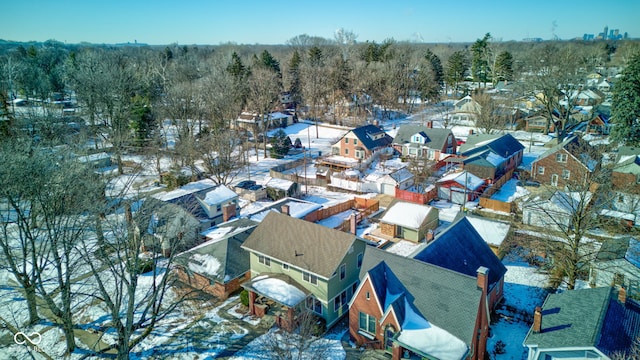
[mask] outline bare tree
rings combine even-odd
[[[505,109],[505,103],[493,97],[489,94],[485,92],[477,92],[472,98],[479,104],[479,110],[476,114],[476,127],[481,131],[488,134],[505,129],[508,120],[504,113]]]
[[[315,46],[309,49],[307,58],[305,58],[301,67],[302,93],[305,101],[310,107],[310,112],[316,125],[316,138],[320,137],[318,128],[319,116],[318,109],[327,93],[327,74],[328,70],[325,64],[325,56],[319,47]]]
[[[326,340],[319,337],[317,324],[319,318],[310,311],[302,311],[297,313],[296,320],[297,328],[290,332],[280,329],[271,332],[262,337],[261,347],[270,359],[279,360],[291,360],[295,359],[300,360],[323,359],[328,357],[330,349],[326,346]]]
[[[278,74],[270,69],[262,67],[252,69],[249,81],[249,97],[248,101],[249,105],[258,112],[259,119],[258,124],[259,128],[254,129],[254,139],[256,142],[256,158],[258,158],[257,143],[258,136],[257,131],[262,131],[264,139],[263,144],[263,149],[266,157],[268,157],[266,146],[267,132],[269,125],[269,120],[271,112],[278,99],[280,92],[280,80]]]

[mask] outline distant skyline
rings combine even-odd
[[[520,41],[525,38],[562,39],[582,38],[583,34],[598,34],[607,26],[633,38],[640,37],[640,0],[621,0],[610,3],[592,0],[573,1],[563,0],[541,0],[534,2],[511,0],[489,0],[483,1],[461,0],[453,2],[409,0],[387,1],[380,0],[358,1],[343,0],[307,1],[256,0],[236,1],[203,0],[181,1],[156,0],[152,1],[120,0],[101,1],[87,0],[25,0],[5,2],[1,8],[4,15],[0,24],[0,39],[18,41],[44,41],[52,39],[67,43],[78,43],[82,42],[115,44],[135,41],[152,45],[179,44],[217,45],[230,42],[240,44],[285,44],[287,40],[301,34],[333,39],[335,30],[343,28],[357,34],[356,42],[374,41],[381,42],[390,37],[398,41],[414,41],[431,43],[472,42],[490,32],[494,41]]]

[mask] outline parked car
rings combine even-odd
[[[236,188],[247,189],[256,185],[256,182],[252,180],[246,180],[239,182],[236,186]]]

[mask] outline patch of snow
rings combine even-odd
[[[409,228],[416,229],[420,228],[421,224],[431,211],[435,211],[432,207],[408,202],[397,202],[389,209],[381,219],[381,221],[398,225]]]
[[[203,254],[195,253],[190,256],[188,265],[189,269],[196,273],[204,275],[217,276],[218,273],[221,267],[220,261],[216,258],[209,254]]]
[[[289,284],[282,280],[273,278],[267,278],[259,281],[253,281],[253,287],[262,294],[274,300],[287,306],[292,307],[298,304],[304,300],[306,296],[301,290],[294,286]]]
[[[418,243],[406,240],[401,240],[386,249],[388,252],[407,257],[415,251],[422,243]]]

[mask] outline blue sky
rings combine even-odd
[[[265,0],[228,1],[208,0],[175,1],[163,0],[12,0],[1,5],[3,15],[0,24],[0,39],[22,41],[41,41],[52,39],[69,43],[87,42],[101,43],[141,42],[155,45],[176,43],[181,44],[219,44],[229,42],[241,44],[282,44],[292,37],[302,34],[332,38],[335,30],[341,28],[355,32],[358,42],[371,41],[380,42],[387,38],[403,41],[446,42],[470,42],[482,37],[487,32],[491,33],[495,41],[521,40],[529,37],[551,38],[554,34],[562,39],[576,38],[586,33],[598,34],[606,26],[628,32],[631,37],[640,37],[640,0],[619,0],[614,3],[600,0],[543,0],[533,1],[511,0],[460,0],[456,1],[406,0],[385,1],[381,0],[338,1],[334,0],[297,1]]]

